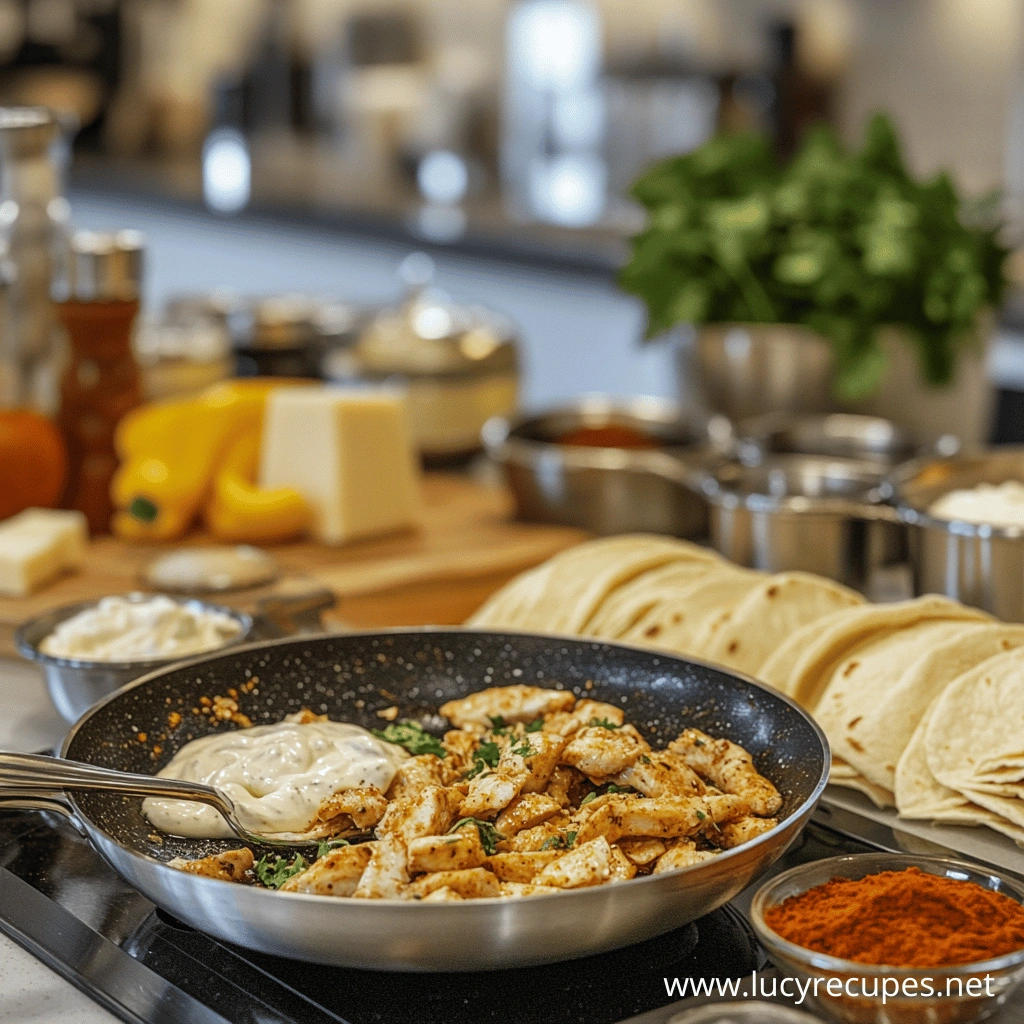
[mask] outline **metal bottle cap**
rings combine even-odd
[[[143,264],[144,236],[136,230],[123,230],[115,232],[100,232],[81,230],[72,235],[68,263],[68,282],[71,298],[82,301],[129,300],[139,298]]]

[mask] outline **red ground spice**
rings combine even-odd
[[[971,882],[933,875],[914,867],[899,871],[882,872],[856,880],[835,878],[766,910],[765,923],[783,938],[805,948],[865,964],[922,968],[955,966],[979,962],[1024,948],[1024,907],[1011,898]]]

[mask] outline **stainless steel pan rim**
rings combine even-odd
[[[745,674],[729,670],[730,674],[763,691],[800,713],[813,728],[825,752],[821,775],[812,793],[801,806],[774,828],[737,848],[723,852],[714,858],[714,864],[725,864],[736,855],[767,843],[795,819],[811,816],[829,780],[830,746],[824,733],[815,721],[789,697]],[[493,630],[466,627],[441,630],[427,625],[346,633],[345,638],[371,637],[393,635],[448,633],[493,635]],[[97,704],[68,731],[59,756],[65,757],[73,739],[82,726],[96,711],[128,691],[158,679],[164,670],[158,669],[129,683]],[[340,898],[320,895],[284,892],[248,886],[247,892],[307,901],[338,903]],[[295,643],[294,637],[233,646],[230,653],[239,654]],[[600,886],[525,897],[531,899],[584,898],[604,888]],[[676,876],[699,870],[703,865],[695,866],[629,880],[630,887],[654,883],[668,875]],[[467,909],[473,906],[508,905],[508,899],[499,897],[468,900],[445,905]],[[621,647],[647,654],[661,655],[641,645],[593,641],[596,648]],[[178,871],[158,859],[125,849],[131,857],[158,865],[170,871]],[[721,666],[695,658],[678,659],[667,653],[668,660],[680,660],[722,672]],[[544,640],[586,642],[585,638],[563,634],[544,634]],[[203,885],[228,886],[239,889],[238,883],[195,876]],[[174,664],[175,671],[206,663],[208,659],[203,656]],[[343,903],[379,906],[384,900],[346,897]],[[83,816],[72,793],[66,797],[77,823],[81,825]],[[389,907],[418,908],[420,901],[386,901]],[[91,822],[88,828],[104,835],[110,842],[117,843],[117,839]],[[535,636],[529,631],[502,629],[501,634]],[[317,639],[317,635],[310,635],[303,640]],[[322,637],[332,636],[325,632]]]

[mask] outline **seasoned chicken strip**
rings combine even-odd
[[[520,722],[530,722],[551,712],[571,710],[575,703],[575,696],[570,692],[517,684],[512,686],[489,688],[460,699],[448,702],[440,707],[440,712],[459,728],[489,728],[493,718],[501,718],[508,724]]]
[[[479,867],[473,869],[435,872],[421,876],[409,885],[407,894],[415,899],[420,899],[443,887],[447,887],[464,899],[495,897],[500,895],[500,884],[496,876],[484,868]]]
[[[542,793],[523,793],[512,801],[498,816],[494,823],[497,830],[504,838],[510,838],[521,830],[531,828],[542,823],[561,811],[561,806],[556,800]]]
[[[750,814],[750,806],[745,798],[732,794],[708,794],[703,798],[708,810],[712,821],[715,826],[720,826],[737,820]]]
[[[473,754],[479,741],[479,737],[473,733],[459,729],[446,732],[441,743],[448,752],[442,763],[446,779],[452,775],[459,776],[472,766]]]
[[[247,872],[252,869],[254,862],[253,853],[247,848],[239,848],[204,858],[189,860],[174,858],[168,865],[196,875],[228,881],[241,881]]]
[[[589,727],[578,730],[562,753],[562,762],[576,768],[591,779],[604,780],[617,776],[636,763],[645,752],[646,745],[624,727],[612,730],[601,727]]]
[[[536,878],[536,885],[550,885],[560,888],[578,888],[602,884],[610,879],[612,858],[610,845],[602,836],[594,840],[580,845],[546,867]]]
[[[389,835],[376,842],[365,844],[372,847],[370,859],[352,896],[359,898],[404,898],[404,890],[409,881],[407,866],[407,852],[405,844],[399,836]]]
[[[553,771],[545,792],[564,808],[573,805],[577,805],[583,794],[590,785],[584,776],[577,770],[566,765],[557,765]]]
[[[464,898],[448,886],[444,886],[434,890],[426,896],[422,898],[422,902],[440,903],[443,902],[460,901]]]
[[[537,895],[554,894],[560,892],[558,888],[551,886],[512,882],[501,882],[499,895],[503,897],[524,897]]]
[[[445,786],[444,763],[436,754],[425,754],[411,757],[401,763],[387,792],[388,800],[394,800],[409,796],[414,797],[427,786]]]
[[[292,877],[281,887],[281,891],[308,893],[340,897],[350,897],[355,893],[365,869],[370,861],[374,843],[362,843],[333,850],[318,859],[305,871]]]
[[[520,831],[515,835],[498,843],[496,848],[501,852],[524,852],[539,851],[545,843],[551,840],[564,840],[564,833],[561,828],[568,823],[568,818],[563,815],[554,817],[540,825]]]
[[[415,796],[392,801],[376,829],[378,837],[398,835],[407,843],[413,839],[425,836],[434,836],[446,833],[455,820],[463,799],[462,794],[451,788],[428,786]]]
[[[526,748],[509,745],[501,751],[496,768],[482,773],[472,779],[462,807],[463,815],[486,818],[501,810],[517,797],[532,774],[523,756],[513,751]]]
[[[693,842],[688,840],[680,840],[675,843],[663,856],[659,858],[654,868],[653,874],[658,874],[694,866],[716,856],[717,851],[698,850]]]
[[[586,842],[596,836],[603,836],[610,844],[625,836],[668,838],[694,835],[711,819],[702,797],[665,797],[653,799],[627,794],[610,795],[581,825],[578,834],[578,842]]]
[[[760,816],[772,815],[781,807],[782,799],[773,784],[757,772],[751,756],[745,749],[726,739],[715,739],[696,729],[687,729],[669,745],[669,750],[683,758],[697,773],[725,792],[739,795],[748,801],[753,813]]]
[[[701,796],[706,790],[706,786],[697,774],[678,757],[659,751],[644,756],[624,771],[615,776],[612,781],[620,787],[630,787],[648,797],[675,796]]]
[[[655,861],[666,852],[667,846],[663,840],[643,838],[621,838],[616,844],[630,861],[640,867],[647,866]]]
[[[631,880],[637,873],[637,867],[616,844],[610,847],[610,878],[612,882]]]
[[[560,736],[542,733],[527,734],[520,740],[510,745],[510,750],[514,753],[520,751],[529,774],[522,788],[523,793],[542,793],[547,786],[568,742],[566,738]]]
[[[538,873],[562,855],[562,851],[549,850],[545,851],[515,852],[499,853],[488,857],[484,865],[496,875],[502,882],[531,882]]]
[[[347,815],[354,826],[360,829],[367,829],[377,824],[383,816],[388,806],[388,799],[374,786],[368,786],[363,788],[347,790],[336,793],[321,804],[318,810],[318,818],[322,821],[331,821],[343,815]]]
[[[570,736],[582,728],[588,727],[597,722],[607,722],[620,727],[625,723],[625,713],[620,707],[602,702],[585,699],[578,702],[570,714],[561,724],[559,731],[562,735]]]
[[[411,875],[433,872],[476,868],[484,864],[486,857],[477,828],[463,828],[452,834],[421,837],[408,841],[408,870]]]
[[[723,825],[717,834],[709,833],[708,837],[724,849],[731,849],[750,841],[769,831],[778,824],[778,819],[774,818],[744,817],[736,821]]]

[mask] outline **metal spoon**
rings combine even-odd
[[[0,793],[6,789],[18,791],[19,795],[51,793],[55,790],[99,790],[143,797],[197,801],[215,807],[238,837],[254,845],[291,847],[307,845],[292,834],[261,834],[250,831],[241,824],[232,801],[216,788],[197,783],[122,772],[64,759],[37,755],[0,752]]]

